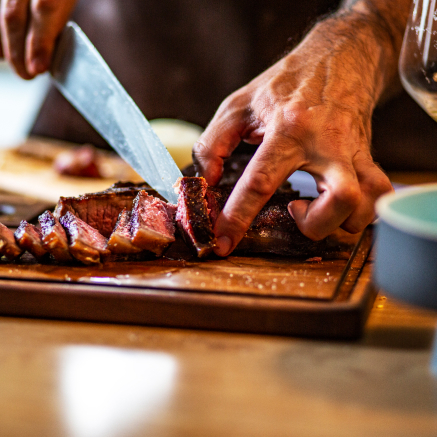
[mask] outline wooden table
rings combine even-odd
[[[437,314],[397,303],[380,294],[377,298],[361,340],[352,342],[319,341],[296,338],[127,326],[0,317],[0,436],[5,437],[48,437],[219,436],[336,436],[433,437],[437,435],[437,377],[433,376],[429,367]]]
[[[397,304],[381,295],[376,301],[363,338],[357,342],[332,342],[290,338],[139,327],[9,318],[0,318],[0,434],[5,437],[190,436],[366,436],[437,436],[437,380],[429,371],[430,356],[437,315]]]

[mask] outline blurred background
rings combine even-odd
[[[18,78],[4,61],[0,61],[0,148],[6,148],[13,147],[25,139],[33,124],[48,88],[48,83],[49,79],[46,75],[40,76],[34,80],[28,81]]]

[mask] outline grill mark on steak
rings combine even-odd
[[[119,215],[117,222],[113,231],[108,241],[108,248],[112,253],[117,254],[127,254],[138,253],[144,250],[132,244],[131,220],[132,212],[124,208]]]
[[[69,250],[71,255],[78,260],[87,265],[100,263],[101,256],[109,256],[111,252],[107,248],[107,239],[103,236],[94,228],[79,218],[69,211],[65,215],[60,218],[60,222],[63,226],[66,229],[69,241]]]
[[[17,244],[14,236],[14,232],[0,222],[0,257],[5,256],[8,261],[12,261],[18,258],[24,252]]]
[[[19,226],[16,230],[14,234],[16,241],[19,246],[23,251],[27,251],[33,255],[39,262],[48,255],[47,250],[43,247],[42,238],[42,233],[40,229],[33,224],[29,223],[25,220],[22,220]]]
[[[209,210],[205,197],[207,190],[207,184],[204,178],[198,177],[182,177],[176,183],[175,188],[179,195],[178,200],[176,216],[176,222],[179,230],[183,237],[185,242],[194,249],[200,258],[204,257],[211,253],[216,244],[216,240],[209,215]]]
[[[175,205],[168,204],[160,199],[150,195],[146,191],[140,190],[134,200],[131,218],[131,223],[132,243],[133,245],[152,252],[160,257],[164,251],[171,243],[175,241],[175,232],[174,219],[176,207]]]
[[[43,246],[53,257],[56,261],[63,262],[68,262],[72,260],[69,250],[66,232],[59,221],[50,211],[47,210],[39,216],[38,220],[41,228],[42,236],[42,242]]]

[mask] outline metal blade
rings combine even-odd
[[[131,165],[136,172],[168,201],[172,203],[177,203],[177,196],[172,186],[182,174],[169,153],[137,106],[118,81],[101,56],[76,23],[69,22],[64,29],[58,41],[51,68],[51,75],[56,86],[60,91],[127,163]]]

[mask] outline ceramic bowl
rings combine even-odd
[[[391,193],[383,196],[377,201],[376,210],[379,217],[376,227],[376,236],[374,278],[376,285],[389,295],[415,305],[437,309],[437,183],[399,189],[396,193]]]

